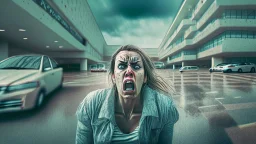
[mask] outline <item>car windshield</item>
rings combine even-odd
[[[97,69],[97,65],[91,65],[91,69]]]
[[[104,69],[105,67],[105,65],[103,64],[97,64],[97,68],[100,69]]]
[[[6,60],[5,60],[0,63],[0,69],[39,69],[40,67],[41,60],[41,56],[15,56],[10,58]]]

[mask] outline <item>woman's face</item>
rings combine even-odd
[[[128,99],[132,99],[138,97],[140,94],[143,83],[146,82],[146,78],[144,74],[144,68],[143,63],[141,57],[138,53],[131,51],[122,51],[117,54],[115,61],[114,72],[112,76],[113,79],[116,84],[119,96],[121,96],[124,98]]]

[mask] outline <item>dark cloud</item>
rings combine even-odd
[[[183,0],[87,0],[93,13],[97,23],[102,32],[106,32],[109,37],[113,37],[117,38],[120,37],[124,37],[124,35],[129,35],[128,40],[131,37],[136,37],[141,38],[141,41],[143,41],[143,37],[147,37],[149,39],[154,36],[157,39],[162,38],[170,25],[173,18],[176,14]],[[141,21],[152,22],[151,26],[147,26],[148,24],[141,24]],[[162,23],[161,22],[165,24],[160,27],[156,24]],[[153,29],[155,30],[148,30]]]
[[[109,0],[109,3],[111,3],[112,9],[115,13],[118,13],[129,19],[145,18],[150,17],[150,18],[155,17],[160,18],[164,18],[172,16],[176,14],[176,12],[180,5],[182,0]]]
[[[109,33],[114,35],[118,35],[116,32],[119,25],[121,25],[124,21],[123,17],[129,20],[144,18],[155,18],[162,19],[175,16],[183,0],[88,0],[88,2],[94,15],[97,22],[101,30]]]

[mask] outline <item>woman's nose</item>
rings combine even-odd
[[[130,65],[129,65],[126,71],[125,76],[126,77],[133,77],[134,75],[134,73]]]

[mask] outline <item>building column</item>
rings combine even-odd
[[[219,57],[212,57],[211,60],[211,68],[212,68],[218,64],[223,63],[223,58]]]
[[[87,59],[81,59],[80,66],[80,71],[87,71],[88,70],[87,63]]]
[[[173,71],[175,69],[175,65],[173,63]]]
[[[0,61],[5,59],[8,58],[9,54],[8,47],[8,43],[3,41],[0,41]]]
[[[188,63],[183,61],[182,63],[182,67],[188,65],[186,64]]]

